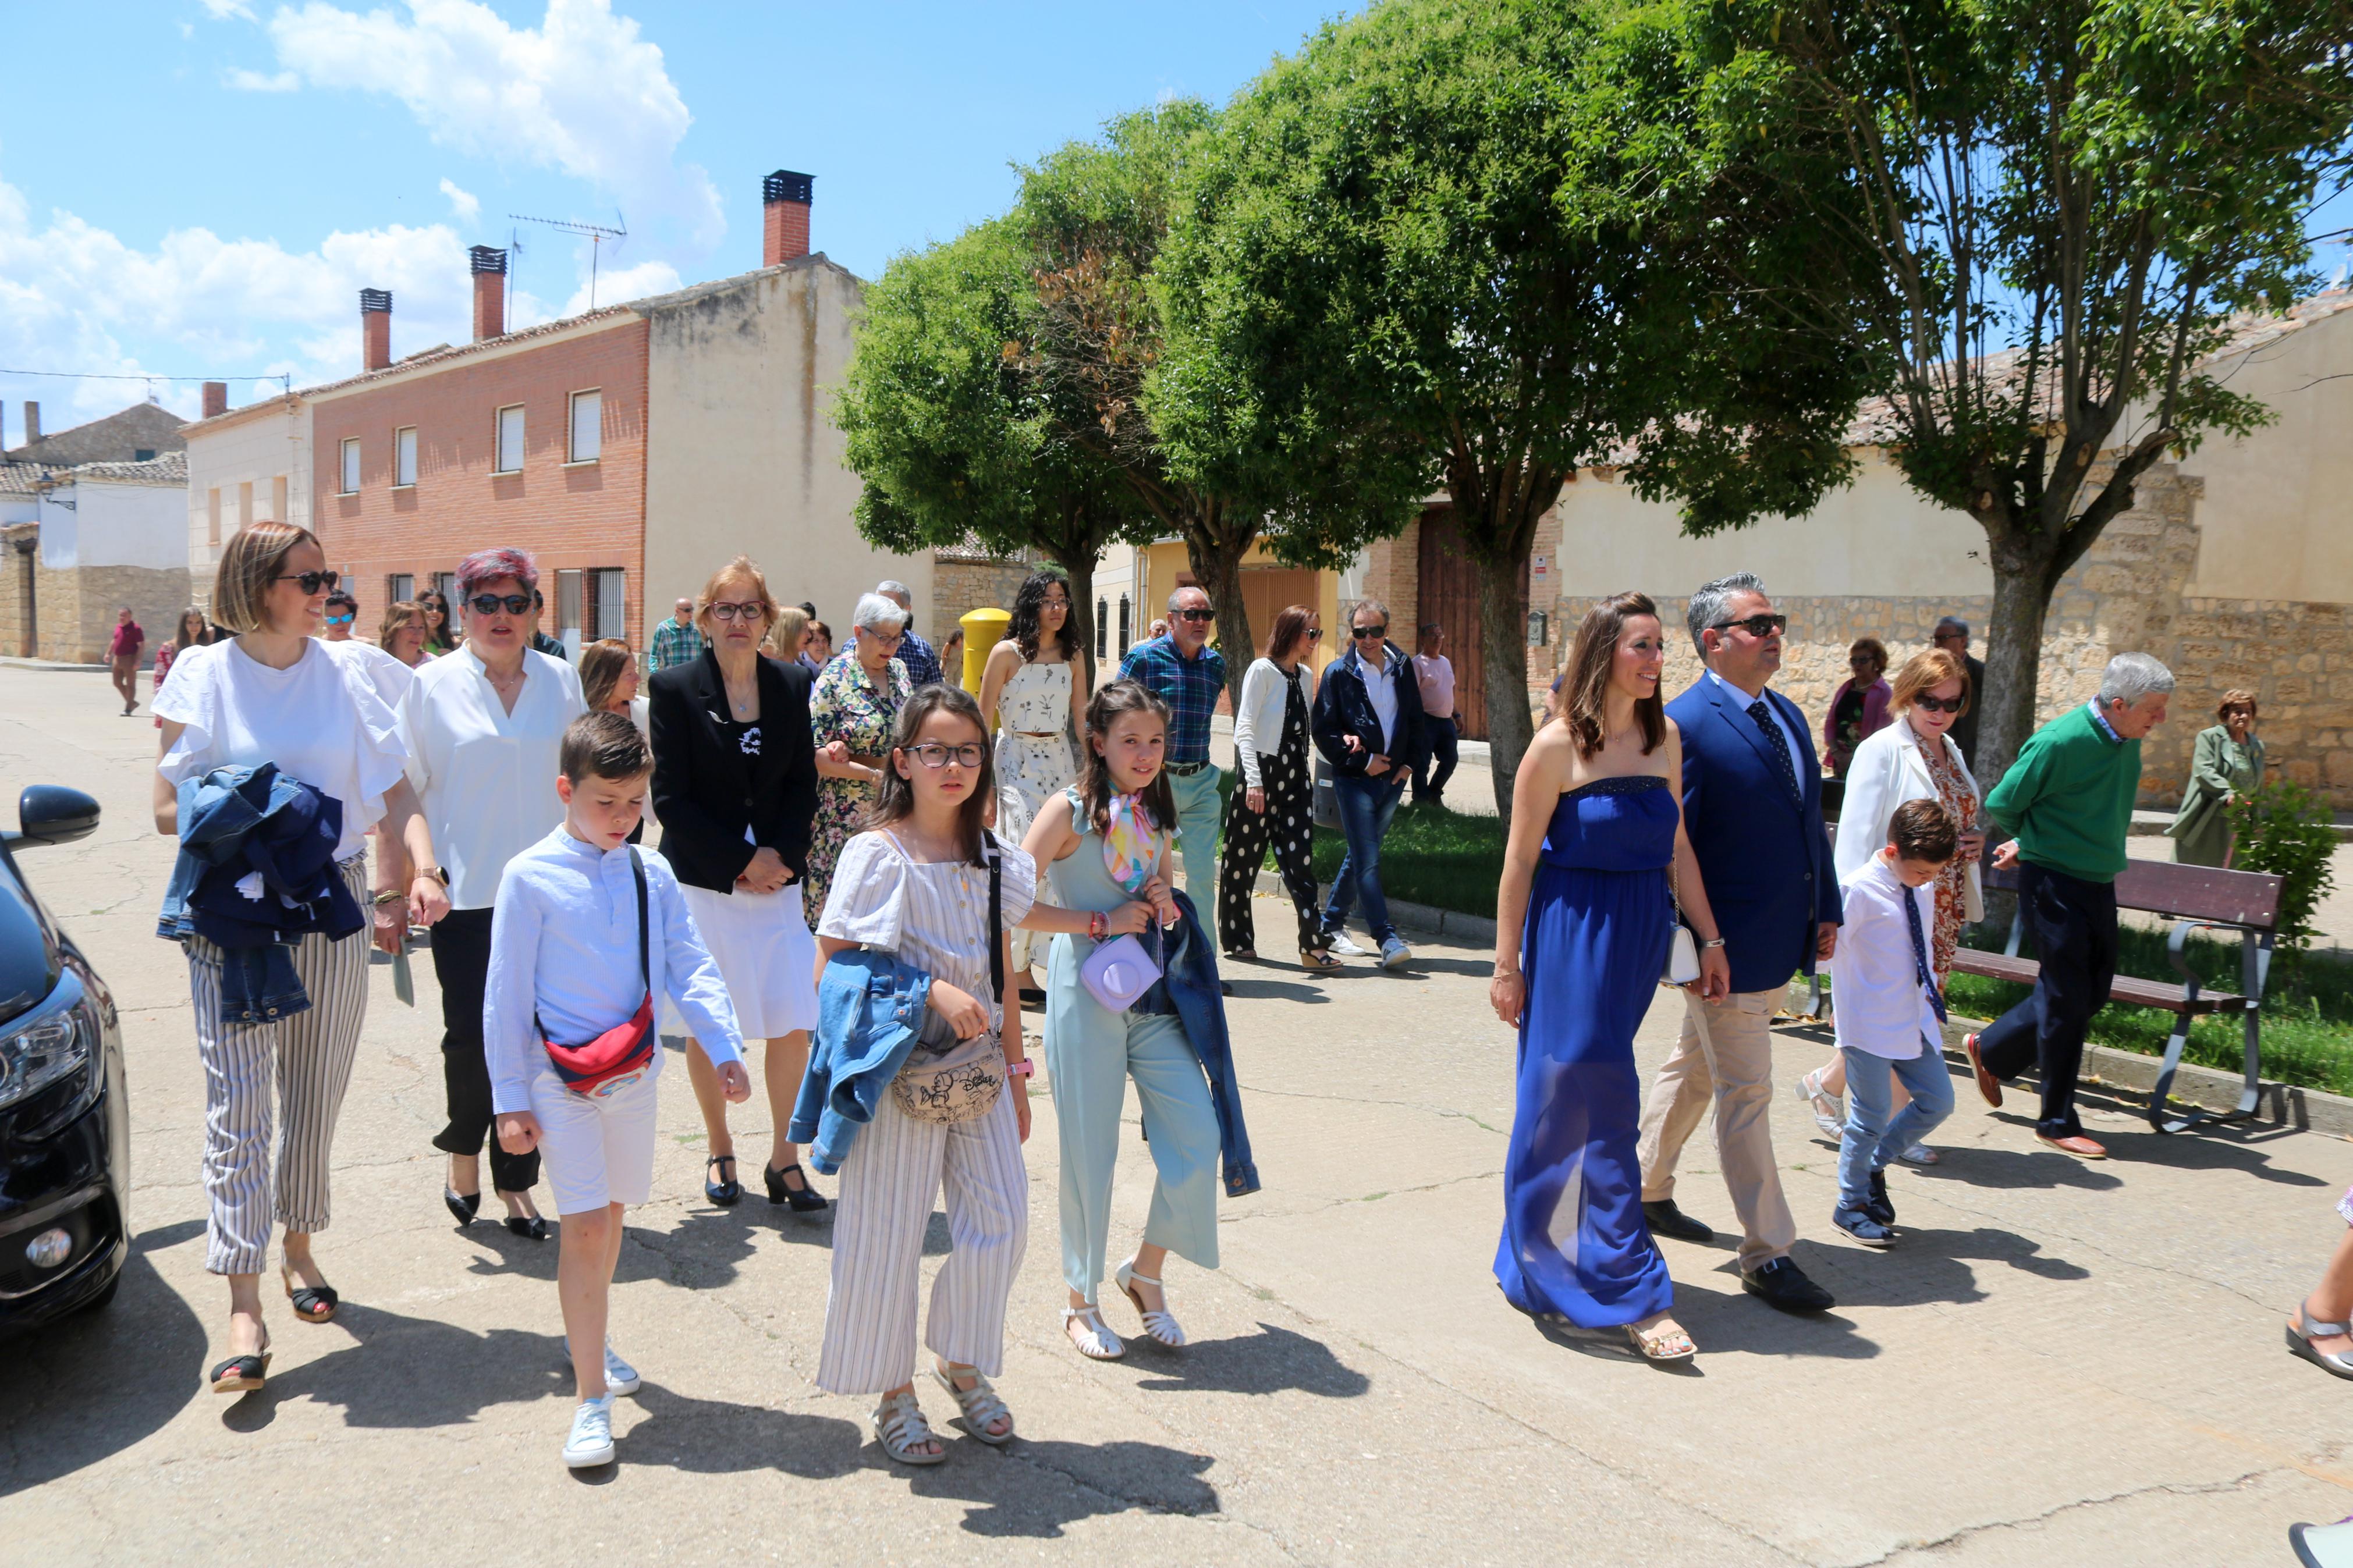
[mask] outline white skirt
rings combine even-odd
[[[687,907],[723,977],[745,1041],[774,1038],[817,1027],[816,942],[803,911],[802,888],[797,882],[771,894],[750,893],[740,889],[725,894],[693,886],[681,886]]]

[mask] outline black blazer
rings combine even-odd
[[[729,710],[715,655],[707,649],[699,658],[654,673],[648,683],[649,728],[654,762],[652,797],[663,833],[659,848],[682,883],[727,893],[759,847],[773,848],[798,881],[805,874],[818,796],[814,742],[809,710],[812,678],[805,668],[762,656],[757,663],[762,751],[748,758],[721,731]]]
[[[1388,754],[1394,765],[1375,782],[1395,785],[1408,782],[1429,757],[1429,743],[1417,677],[1409,658],[1401,657],[1372,679],[1390,680],[1397,699],[1397,715],[1385,753],[1380,723],[1366,689],[1366,678],[1352,652],[1335,659],[1322,671],[1310,725],[1314,744],[1338,774],[1366,778],[1366,765],[1372,754]],[[1359,740],[1359,749],[1349,751],[1345,739],[1351,734]]]

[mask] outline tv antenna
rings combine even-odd
[[[589,237],[592,242],[592,269],[588,308],[595,310],[596,289],[602,240],[606,238],[625,239],[628,235],[625,217],[617,211],[617,218],[622,226],[605,226],[568,220],[558,220],[515,214],[508,215],[512,221],[533,223],[562,231]],[[515,248],[521,249],[518,236]]]

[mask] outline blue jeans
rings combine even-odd
[[[1847,1116],[1839,1159],[1840,1209],[1861,1209],[1869,1199],[1870,1173],[1883,1168],[1900,1151],[1922,1140],[1949,1116],[1954,1107],[1954,1089],[1939,1047],[1925,1042],[1922,1053],[1911,1058],[1893,1060],[1851,1047],[1841,1049],[1847,1071]],[[1911,1098],[1911,1104],[1891,1119],[1892,1079],[1900,1079]]]
[[[1393,773],[1376,779],[1339,773],[1333,782],[1346,847],[1323,915],[1325,931],[1342,931],[1353,908],[1361,900],[1366,925],[1376,943],[1383,943],[1395,935],[1378,876],[1381,845],[1402,797],[1404,778]]]

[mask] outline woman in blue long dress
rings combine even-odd
[[[1672,1282],[1642,1215],[1637,1152],[1639,1086],[1631,1043],[1668,962],[1678,889],[1683,916],[1697,935],[1704,994],[1724,994],[1730,973],[1682,822],[1680,737],[1659,696],[1665,648],[1656,608],[1645,595],[1628,592],[1594,607],[1577,630],[1556,716],[1536,735],[1518,772],[1498,910],[1498,945],[1490,997],[1500,1018],[1518,1027],[1516,1108],[1504,1173],[1504,1223],[1493,1268],[1513,1306],[1590,1329],[1624,1328],[1641,1354],[1656,1362],[1686,1362],[1695,1351],[1672,1316]]]

